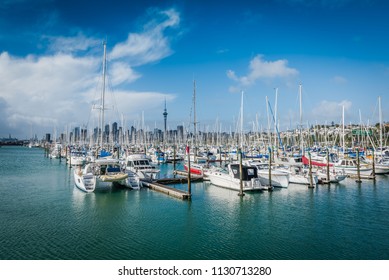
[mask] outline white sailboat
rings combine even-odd
[[[115,184],[125,185],[125,180],[128,176],[126,173],[122,172],[120,163],[117,159],[107,158],[99,158],[85,165],[83,169],[79,168],[74,171],[74,177],[75,185],[80,189],[86,192],[91,192],[97,189],[104,189],[111,188]],[[103,81],[101,97],[101,103],[99,108],[100,112],[100,144],[103,148],[103,133],[102,129],[104,124],[105,96],[106,64],[106,43],[104,40],[103,45],[104,52],[103,57],[103,70],[102,77]]]
[[[74,169],[74,177],[75,185],[81,190],[85,192],[89,193],[94,191],[96,187],[96,177],[92,172],[91,170],[85,169],[86,168],[82,169],[80,165],[79,168]]]
[[[309,175],[309,171],[301,165],[290,165],[288,170],[285,170],[285,172],[289,173],[289,183],[298,184],[311,185],[311,176],[312,178],[312,184],[315,185],[318,183],[318,176],[312,172],[312,175]]]
[[[100,188],[101,189],[106,189],[111,187],[116,184],[120,185],[125,186],[128,175],[121,170],[121,166],[118,159],[107,159],[101,158],[103,159],[97,159],[93,162],[89,163],[85,166],[86,173],[91,173],[96,176],[96,189]]]

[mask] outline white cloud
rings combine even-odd
[[[0,101],[1,113],[0,128],[10,129],[14,132],[19,130],[19,137],[29,136],[30,127],[44,127],[39,133],[51,132],[55,125],[59,130],[71,123],[80,125],[87,122],[91,112],[92,104],[97,104],[101,90],[101,75],[102,53],[101,40],[87,37],[81,33],[71,38],[60,37],[50,39],[49,54],[39,56],[29,55],[25,57],[13,57],[6,52],[0,53]],[[108,69],[111,85],[116,87],[130,83],[140,78],[141,74],[133,69],[137,66],[159,60],[171,54],[169,38],[162,33],[166,28],[179,25],[179,14],[172,10],[158,12],[165,18],[159,23],[153,20],[145,31],[139,34],[131,33],[127,41],[118,43],[109,57]],[[154,92],[144,92],[140,93],[125,91],[122,86],[119,92],[115,92],[118,107],[125,113],[129,112],[134,113],[151,108],[161,107],[165,99],[170,100],[176,97],[170,94]],[[98,56],[96,50],[97,46],[99,50]]]
[[[215,52],[218,54],[224,54],[229,52],[229,49],[225,48],[221,49],[219,49]]]
[[[332,81],[337,84],[343,84],[347,83],[347,79],[341,76],[336,76],[332,78]]]
[[[312,115],[314,119],[320,120],[337,121],[341,119],[342,115],[342,111],[343,105],[345,109],[345,113],[350,112],[352,106],[352,102],[348,100],[343,100],[339,102],[333,101],[322,100],[312,111]]]
[[[265,61],[262,55],[258,55],[250,61],[249,68],[249,73],[245,76],[238,77],[233,70],[227,70],[227,77],[239,83],[241,87],[247,87],[252,85],[258,80],[278,78],[286,78],[294,76],[299,73],[296,69],[287,67],[288,62],[287,60]]]
[[[56,37],[45,37],[50,41],[49,50],[55,53],[74,53],[80,51],[86,51],[97,46],[101,45],[101,40],[86,37],[81,31],[76,36],[72,37],[62,37],[64,36]]]
[[[131,66],[125,63],[119,62],[115,62],[111,64],[110,68],[110,72],[111,80],[114,86],[117,85],[121,84],[125,82],[130,83],[136,80],[141,77],[141,75],[135,72],[131,67]]]
[[[170,43],[168,37],[164,36],[164,33],[167,28],[173,28],[178,26],[180,21],[179,14],[174,10],[168,10],[166,11],[156,11],[157,15],[164,16],[163,21],[157,23],[154,21],[148,22],[144,27],[144,31],[141,33],[130,33],[126,41],[118,44],[115,46],[109,56],[112,59],[126,59],[133,65],[138,65],[145,64],[159,60],[170,55],[172,51],[170,48]]]
[[[0,93],[7,105],[7,121],[11,127],[19,127],[23,122],[32,123],[39,125],[46,125],[50,123],[57,123],[62,118],[66,118],[65,113],[70,113],[81,109],[80,104],[88,103],[83,94],[88,87],[92,87],[96,84],[94,71],[98,64],[91,58],[75,58],[69,55],[61,54],[51,56],[39,57],[29,56],[25,58],[17,58],[9,56],[6,52],[0,55],[0,72],[4,73],[0,78]]]

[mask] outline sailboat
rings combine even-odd
[[[75,185],[80,189],[87,192],[91,192],[98,188],[109,188],[116,184],[125,185],[125,180],[129,175],[121,171],[121,167],[119,160],[110,158],[101,158],[93,161],[85,165],[83,169],[79,168],[74,170],[74,177]],[[106,43],[104,40],[103,45],[104,49],[103,60],[103,71],[102,75],[103,81],[101,97],[100,114],[100,125],[101,129],[100,142],[101,147],[103,147],[103,137],[102,128],[104,124],[105,96],[106,68]]]
[[[380,95],[378,98],[379,112],[379,146],[376,150],[375,159],[375,168],[374,170],[375,174],[379,174],[380,175],[389,173],[389,159],[387,158],[385,159],[384,149],[383,144],[383,135],[382,118],[381,99]],[[372,165],[372,156],[365,157],[365,161]]]
[[[85,192],[89,193],[94,191],[96,187],[96,177],[92,172],[91,170],[85,169],[86,168],[82,169],[80,165],[78,169],[77,167],[74,172],[74,177],[75,185],[81,190]]]
[[[207,162],[207,158],[205,157],[199,157],[198,153],[197,152],[197,132],[196,111],[196,82],[194,79],[193,84],[193,107],[194,119],[193,123],[194,127],[194,134],[193,147],[194,145],[193,153],[191,153],[189,147],[186,150],[186,156],[184,165],[184,169],[192,174],[203,176],[205,165]],[[188,161],[189,159],[190,163],[189,165]]]

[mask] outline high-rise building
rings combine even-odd
[[[80,141],[80,127],[75,127],[74,130],[74,141],[76,142]]]
[[[114,142],[117,142],[118,140],[118,126],[117,122],[114,122],[112,125],[112,137]]]
[[[184,130],[183,125],[179,125],[178,127],[177,125],[177,136],[179,140],[183,141],[184,139]]]
[[[107,125],[106,123],[104,133],[104,138],[103,136],[104,140],[102,141],[106,142],[109,142],[110,131],[110,127],[108,123]]]

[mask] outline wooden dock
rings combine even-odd
[[[161,184],[157,182],[143,182],[143,185],[150,189],[152,189],[166,194],[177,198],[185,200],[189,200],[191,198],[191,194],[190,194],[187,192],[177,189]]]
[[[188,182],[188,178],[182,177],[179,177],[175,178],[165,178],[156,180],[157,183],[164,184],[181,184],[186,183]],[[198,176],[196,177],[191,177],[191,182],[202,182],[203,180],[203,178]]]
[[[375,178],[375,176],[371,175],[360,175],[360,179],[374,180]],[[358,176],[353,174],[354,175],[352,175],[347,176],[353,179],[358,179]]]

